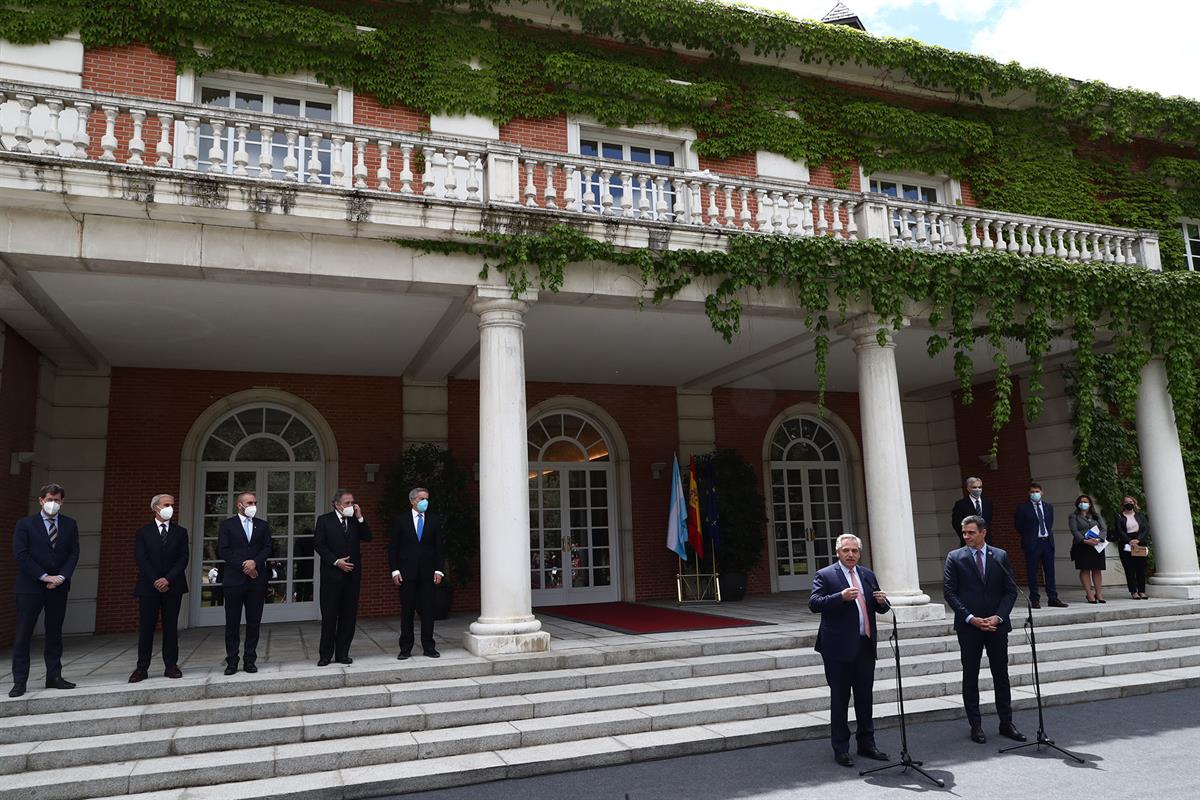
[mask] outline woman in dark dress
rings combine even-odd
[[[1133,599],[1148,599],[1145,592],[1148,555],[1148,549],[1150,542],[1150,527],[1147,516],[1141,511],[1135,498],[1127,495],[1122,499],[1122,509],[1116,516],[1114,527],[1114,538],[1126,576],[1128,590]]]
[[[1069,517],[1068,524],[1073,540],[1071,553],[1088,603],[1106,603],[1102,593],[1102,574],[1105,569],[1105,555],[1102,549],[1098,553],[1094,545],[1107,541],[1106,525],[1088,495],[1080,495],[1075,502],[1075,508]]]

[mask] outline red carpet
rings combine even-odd
[[[681,631],[740,627],[771,624],[758,621],[662,607],[620,602],[550,606],[542,606],[534,609],[535,613],[583,623],[627,634],[663,633]]]

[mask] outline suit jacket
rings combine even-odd
[[[1130,535],[1126,530],[1126,518],[1123,512],[1118,512],[1112,528],[1113,532],[1113,538],[1119,549],[1123,550],[1124,546],[1132,539],[1136,538],[1142,546],[1148,546],[1150,542],[1150,525],[1147,517],[1142,511],[1137,511],[1134,515],[1140,529],[1135,533]]]
[[[1017,506],[1014,516],[1014,526],[1021,538],[1023,548],[1028,551],[1037,543],[1039,524],[1033,502],[1027,500]],[[1047,530],[1050,532],[1049,543],[1050,549],[1054,550],[1054,538],[1053,534],[1054,514],[1053,506],[1043,500],[1041,504]]]
[[[152,596],[161,594],[180,595],[189,592],[186,574],[189,558],[188,529],[169,522],[165,544],[162,539],[158,523],[152,522],[139,529],[135,535],[135,560],[139,569],[133,592],[134,596]],[[166,593],[160,593],[153,585],[158,578],[166,578],[170,584]]]
[[[39,578],[44,574],[53,576],[60,575],[65,578],[64,584],[53,591],[67,593],[70,588],[70,581],[79,559],[80,551],[78,528],[75,520],[61,514],[57,516],[58,533],[55,547],[51,548],[48,533],[40,511],[36,514],[22,518],[16,524],[13,536],[14,557],[18,568],[15,584],[16,594],[34,594],[47,591],[46,584]]]
[[[393,521],[390,532],[389,551],[389,566],[392,571],[399,571],[404,582],[415,579],[432,582],[434,571],[445,572],[444,557],[440,535],[441,521],[438,515],[426,512],[421,542],[417,540],[411,508],[400,512]]]
[[[239,515],[223,520],[218,529],[218,557],[226,562],[222,574],[224,586],[239,586],[250,583],[260,583],[265,585],[269,579],[269,572],[265,564],[272,554],[272,535],[268,524],[263,520],[256,518],[252,520],[252,536],[248,543]],[[252,581],[242,570],[242,563],[247,560],[255,561],[258,577]]]
[[[1098,528],[1101,541],[1107,541],[1107,527],[1101,516],[1092,517],[1076,512],[1068,516],[1068,527],[1075,545],[1082,544],[1084,540],[1084,534],[1094,526]]]
[[[852,661],[857,657],[860,647],[859,619],[856,603],[843,600],[840,593],[851,585],[847,580],[838,562],[818,571],[814,578],[808,606],[812,612],[821,614],[821,620],[815,645],[817,651],[835,661]],[[880,589],[878,580],[873,572],[859,565],[857,568],[868,611],[877,614],[887,613],[891,604],[876,602],[872,594]],[[871,647],[873,656],[877,640],[877,626],[872,618],[871,623]]]
[[[1011,630],[1010,616],[1018,594],[1011,572],[1011,568],[1006,551],[987,545],[986,550],[986,562],[983,578],[979,574],[971,549],[965,546],[951,551],[947,556],[944,567],[944,600],[954,610],[954,626],[957,631],[973,627],[966,620],[968,615],[981,617],[998,616],[1003,620],[996,630],[1005,633]]]
[[[337,583],[346,580],[361,580],[362,570],[360,542],[372,540],[371,528],[365,521],[361,522],[352,517],[346,519],[347,527],[344,533],[340,522],[341,514],[331,511],[317,518],[314,535],[314,548],[320,560],[322,583]],[[348,573],[333,565],[334,561],[348,556],[355,569]]]
[[[956,536],[962,541],[961,523],[963,519],[976,513],[972,498],[962,497],[954,504],[951,515],[951,525]],[[990,544],[993,513],[993,502],[986,498],[981,498],[982,514],[988,529],[987,540]]]

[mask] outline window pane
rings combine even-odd
[[[606,143],[602,144],[603,150],[603,157],[609,159],[624,160],[624,146],[617,144]]]
[[[273,105],[273,113],[283,115],[297,117],[301,117],[301,101],[297,99],[275,97]]]
[[[248,434],[261,433],[263,429],[263,409],[259,408],[240,412],[236,415],[241,423],[243,428]]]
[[[231,417],[220,424],[212,434],[230,444],[236,444],[242,440],[245,435],[240,426],[235,418]]]
[[[650,148],[640,147],[632,147],[631,145],[630,150],[629,160],[636,163],[642,163],[647,164],[652,163],[651,158],[651,152]]]
[[[315,439],[310,439],[294,448],[293,452],[297,461],[316,461],[320,459],[320,454],[319,447]]]
[[[283,445],[273,439],[263,438],[257,438],[249,441],[238,450],[235,460],[240,461],[289,461],[290,457]]]
[[[329,121],[332,120],[332,105],[328,103],[322,103],[309,101],[305,103],[305,111],[304,116],[309,119]]]
[[[551,444],[543,451],[542,460],[549,462],[578,462],[586,460],[586,454],[573,442],[561,440]]]
[[[673,152],[660,150],[654,150],[654,163],[661,166],[675,166],[675,155]]]
[[[229,108],[231,105],[231,92],[227,89],[223,89],[208,87],[201,87],[201,105],[212,107]]]
[[[261,112],[264,106],[264,100],[263,95],[241,92],[237,92],[235,99],[235,108],[241,110]]]
[[[215,438],[210,438],[205,447],[202,456],[202,460],[209,461],[225,461],[230,460],[232,452],[232,447]]]
[[[580,154],[586,156],[598,156],[598,146],[596,141],[588,140],[581,140],[580,145]]]

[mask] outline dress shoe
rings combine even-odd
[[[1050,607],[1065,608],[1070,605],[1056,597],[1049,600],[1048,604]]]
[[[9,698],[15,698],[24,695],[26,691],[26,683],[18,683],[13,685],[8,694]]]
[[[1026,742],[1026,736],[1019,731],[1012,723],[1000,724],[999,731],[1000,735],[1018,742]]]
[[[326,658],[322,658],[318,660],[317,665],[318,667],[322,667],[327,666],[331,663],[330,659]]]
[[[411,654],[405,651],[401,651],[396,658],[399,660],[406,660],[410,658]]]
[[[245,672],[250,673],[257,673],[258,669],[254,663],[247,663],[243,668]]]
[[[1030,604],[1032,608],[1036,609],[1040,609],[1041,605],[1039,600],[1032,600]]]
[[[229,665],[225,668],[224,673],[227,677],[233,675],[237,672],[237,666],[233,665]]]
[[[844,767],[854,767],[854,761],[849,753],[838,753],[834,755],[836,763]]]
[[[53,679],[48,679],[46,682],[46,688],[51,689],[68,690],[76,688],[76,684],[66,680],[60,676]]]
[[[1087,598],[1086,601],[1089,604],[1096,604],[1097,600],[1089,598]]]
[[[890,759],[887,754],[881,751],[876,747],[873,746],[869,748],[858,748],[858,754],[859,756],[878,761],[886,761]]]
[[[440,653],[436,649],[432,649],[423,651],[423,655],[430,658],[440,658]]]
[[[172,679],[177,679],[182,678],[182,672],[177,665],[172,665],[165,668],[164,677]]]
[[[984,732],[982,728],[975,727],[971,729],[970,736],[971,741],[980,744],[985,744],[987,740]]]
[[[349,656],[344,656],[346,657],[336,659],[338,663],[348,665],[353,663],[353,658]]]
[[[130,676],[128,680],[129,683],[137,683],[145,680],[148,676],[147,672],[139,669],[135,669]]]
[[[1106,604],[1106,600],[1105,599],[1101,597],[1097,597],[1097,602],[1101,604]]]

